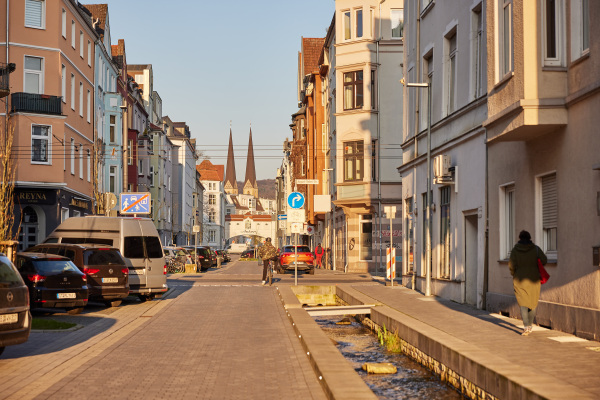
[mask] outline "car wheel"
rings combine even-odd
[[[83,311],[83,307],[73,307],[75,308],[71,308],[67,309],[67,314],[74,315],[79,314]]]
[[[121,305],[122,301],[123,300],[115,300],[111,301],[106,301],[105,304],[108,307],[117,307]]]
[[[144,295],[140,294],[139,296],[138,294],[138,297],[140,301],[141,302],[145,302],[149,300],[151,300],[149,296],[148,295]]]
[[[2,354],[5,349],[5,347],[0,347],[0,356]]]

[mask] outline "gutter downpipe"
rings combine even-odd
[[[420,52],[420,26],[421,20],[420,15],[421,11],[420,7],[422,2],[418,1],[417,4],[417,12],[416,40],[416,59],[417,77],[421,76]],[[421,120],[420,115],[420,97],[421,91],[417,90],[415,105],[416,111],[416,116],[414,126],[414,138],[415,158],[418,157],[418,140],[419,126],[418,122]],[[416,270],[413,259],[412,289],[412,290],[416,291]],[[417,177],[416,179],[417,169],[414,169],[413,186],[416,188]],[[417,196],[415,196],[415,203],[417,200]],[[413,254],[414,252],[414,246],[413,248]]]
[[[380,104],[380,78],[379,73],[380,69],[379,50],[379,45],[382,38],[381,15],[381,4],[385,2],[385,0],[380,0],[379,5],[379,34],[376,44],[377,82],[377,159],[377,165],[378,201],[378,209],[379,253],[379,261],[376,268],[376,275],[378,275],[380,266],[383,262],[382,255],[382,249],[383,245],[382,238],[382,233],[381,192],[381,176],[380,178],[381,170],[381,156],[380,152],[381,148],[381,133],[380,122],[381,118],[380,113],[381,113]]]
[[[10,0],[7,0],[6,7],[6,63],[8,66],[9,62],[9,8]],[[7,133],[8,131],[8,119],[9,107],[9,103],[7,100],[5,103],[6,107],[5,114],[5,127]]]

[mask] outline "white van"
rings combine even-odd
[[[230,253],[235,254],[239,254],[243,252],[244,250],[248,249],[248,245],[245,243],[232,243],[225,249],[228,250]]]
[[[154,224],[151,219],[145,218],[90,216],[69,218],[60,224],[46,239],[43,243],[69,243],[80,244],[84,243],[105,244],[119,249],[125,260],[129,270],[130,293],[136,293],[142,301],[150,300],[159,297],[168,290],[166,279],[167,269],[159,236]]]

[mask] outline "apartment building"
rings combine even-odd
[[[597,133],[600,104],[600,40],[600,26],[590,23],[600,18],[600,3],[586,0],[557,1],[489,0],[486,7],[488,25],[487,38],[487,58],[488,116],[484,123],[488,141],[489,255],[488,286],[486,300],[487,309],[517,317],[521,316],[513,294],[512,281],[508,268],[508,257],[521,229],[529,231],[534,242],[542,248],[550,260],[546,268],[551,276],[549,282],[543,285],[536,319],[538,324],[597,340],[600,329],[600,278],[598,250],[600,245],[600,159],[597,151],[600,147],[600,137]]]
[[[421,0],[405,0],[403,14],[405,23],[403,32],[405,55],[404,115],[406,116],[402,141],[402,163],[398,168],[402,181],[403,217],[403,253],[401,271],[403,284],[431,294],[482,308],[484,304],[484,270],[486,150],[485,128],[481,125],[487,119],[485,1],[425,2]],[[428,229],[428,214],[431,219],[431,233]],[[428,88],[433,93],[428,103]],[[428,267],[431,279],[426,279]],[[431,199],[426,195],[429,188]]]
[[[19,250],[24,249],[41,241],[65,218],[92,213],[93,208],[92,155],[94,141],[93,110],[95,79],[94,75],[95,45],[98,38],[88,11],[75,1],[65,0],[58,1],[27,0],[13,3],[8,8],[5,0],[0,3],[1,10],[11,13],[2,17],[1,29],[9,36],[0,46],[7,58],[3,61],[16,64],[16,70],[11,75],[11,93],[7,109],[9,130],[14,131],[15,165],[15,229],[19,229]],[[3,125],[7,118],[1,118]]]
[[[223,248],[225,244],[225,207],[224,170],[225,165],[213,165],[209,160],[205,160],[195,167],[199,173],[201,185],[205,188],[203,202],[205,209],[200,212],[203,214],[203,230],[202,244],[206,244],[214,248]]]

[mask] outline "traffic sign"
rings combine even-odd
[[[306,184],[315,185],[319,184],[319,180],[317,179],[296,179],[295,182],[297,184]]]
[[[151,201],[151,197],[149,191],[144,193],[120,193],[120,210],[121,214],[147,214],[151,213],[150,207]]]
[[[305,202],[305,199],[303,194],[299,192],[293,192],[288,195],[287,202],[289,204],[287,205],[293,209],[299,209],[303,207]]]
[[[285,220],[287,219],[287,215],[285,214],[279,214],[278,216],[278,220]]]
[[[303,209],[291,209],[289,210],[288,211],[288,220],[290,223],[299,222],[303,223],[306,221],[305,210]]]
[[[296,223],[292,223],[291,226],[291,233],[302,233],[303,229],[303,223],[299,223],[300,222]]]

